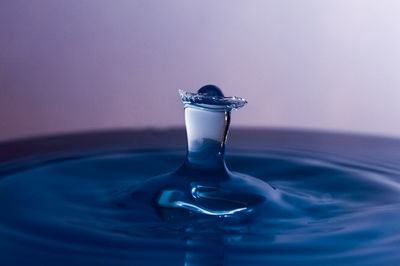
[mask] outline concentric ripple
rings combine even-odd
[[[153,208],[134,201],[127,202],[118,200],[138,184],[151,177],[176,169],[182,161],[184,154],[172,151],[145,151],[126,153],[116,153],[44,163],[28,169],[23,167],[27,162],[19,162],[22,168],[0,178],[0,261],[5,265],[201,265],[213,263],[217,265],[264,265],[269,263],[282,265],[303,264],[333,265],[344,264],[367,265],[395,265],[400,259],[400,172],[393,168],[359,162],[327,155],[286,151],[242,151],[226,156],[230,169],[265,180],[278,189],[293,208],[293,215],[277,218],[261,211],[249,221],[234,225],[222,217],[205,221],[196,216],[189,222],[167,222]]]

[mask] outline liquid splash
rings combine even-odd
[[[258,209],[262,208],[268,212],[271,217],[282,215],[287,215],[294,209],[281,198],[281,193],[266,182],[250,176],[229,171],[224,161],[225,145],[231,119],[231,110],[243,107],[247,102],[243,98],[235,97],[225,97],[220,89],[212,85],[208,85],[199,89],[198,94],[179,91],[185,108],[185,119],[188,142],[187,156],[182,166],[175,171],[152,179],[134,188],[133,192],[126,197],[125,201],[133,200],[137,202],[143,202],[143,206],[153,206],[164,219],[171,220],[191,220],[193,215],[203,215],[205,220],[207,216],[225,219],[233,217],[232,221],[236,222],[249,219],[249,215],[255,215]]]

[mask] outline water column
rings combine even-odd
[[[208,85],[203,87],[199,90],[197,95],[203,96],[203,100],[209,97],[209,101],[197,102],[193,102],[189,100],[191,95],[180,90],[185,109],[185,121],[188,140],[188,149],[186,161],[186,166],[202,169],[215,170],[225,168],[224,155],[226,139],[230,123],[230,106],[226,106],[224,103],[220,104],[216,104],[216,99],[220,99],[223,95],[221,91],[216,87],[212,85]],[[213,98],[215,102],[212,102]]]

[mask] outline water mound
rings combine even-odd
[[[222,91],[214,85],[208,85],[199,89],[196,94],[180,91],[182,101],[185,108],[185,118],[188,141],[187,155],[182,166],[175,171],[158,176],[138,185],[126,194],[119,204],[124,205],[130,205],[133,200],[135,205],[142,202],[142,206],[152,206],[159,215],[165,219],[170,221],[174,220],[191,224],[195,215],[203,216],[201,221],[213,220],[217,217],[226,220],[230,223],[241,223],[245,220],[251,220],[262,209],[274,217],[291,211],[284,209],[288,204],[281,199],[280,192],[262,180],[246,175],[231,172],[227,167],[224,160],[225,144],[230,122],[231,109],[241,107],[247,102],[243,99],[235,97],[224,97]]]

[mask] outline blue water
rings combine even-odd
[[[400,261],[400,191],[399,140],[359,136],[322,133],[263,131],[240,131],[237,135],[232,131],[232,148],[226,152],[226,163],[230,172],[253,177],[278,191],[283,205],[278,207],[276,200],[266,201],[274,205],[256,204],[251,212],[225,215],[203,215],[194,209],[160,206],[159,201],[148,202],[133,192],[143,187],[144,181],[179,169],[186,157],[184,146],[181,142],[184,131],[175,132],[128,134],[122,138],[117,133],[93,143],[98,135],[46,138],[0,145],[0,214],[0,265],[267,265],[397,265]],[[210,189],[200,187],[196,194],[209,195]],[[213,206],[213,200],[211,204],[199,201],[199,206]],[[243,206],[253,206],[246,200]]]

